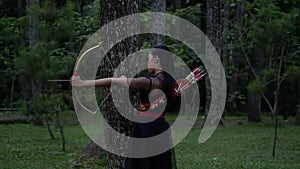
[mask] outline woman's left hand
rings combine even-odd
[[[83,87],[84,86],[84,82],[81,80],[79,76],[72,76],[71,79],[71,86],[76,87]]]

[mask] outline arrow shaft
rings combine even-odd
[[[50,79],[52,80],[48,80],[48,82],[70,82],[72,80],[62,79]]]

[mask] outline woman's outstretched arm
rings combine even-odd
[[[127,78],[124,76],[122,76],[118,78],[113,77],[105,78],[94,80],[81,80],[80,77],[76,77],[74,75],[71,79],[71,85],[75,87],[105,87],[110,86],[113,84],[114,84],[121,87],[129,88],[143,88],[147,90],[151,86],[152,89],[158,88],[159,86],[159,84],[154,80],[153,79],[150,83],[150,79],[144,77],[136,78]]]
[[[71,79],[71,85],[75,87],[102,87],[111,86],[111,84],[115,84],[122,87],[129,87],[128,82],[128,78],[124,77],[115,78],[113,77],[99,79],[93,80],[81,80],[80,77],[74,77],[74,75]]]

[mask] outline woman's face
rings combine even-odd
[[[147,65],[149,73],[153,73],[154,70],[157,66],[157,62],[158,58],[153,55],[150,53],[149,52]]]

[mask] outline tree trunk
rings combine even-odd
[[[297,82],[298,80],[298,98],[297,96],[298,100],[297,109],[295,119],[295,125],[300,125],[300,81],[298,78]]]
[[[57,107],[55,107],[57,124],[60,132],[62,144],[62,151],[63,151],[67,150],[65,149],[66,141],[64,133],[63,125],[60,119],[60,114],[62,110],[61,109],[59,104]]]
[[[96,144],[94,142],[90,142],[83,150],[79,158],[79,161],[85,161],[90,159],[99,160],[104,159],[102,158],[107,156],[106,151],[101,148]]]
[[[234,18],[235,26],[238,32],[239,32],[242,30],[243,26],[243,21],[244,5],[243,0],[238,0],[237,5],[235,11]],[[241,59],[241,49],[238,47],[234,49],[233,54],[233,60],[234,68],[236,68],[238,70],[240,69]],[[236,80],[234,85],[234,89],[237,89],[237,83],[238,83],[240,79],[239,80],[239,75],[238,73],[239,71],[234,71],[233,78]],[[242,33],[239,33],[239,34],[240,35]],[[237,36],[236,38],[238,38]]]
[[[222,45],[222,56],[221,56],[224,69],[226,77],[228,77],[228,70],[229,54],[230,52],[228,47],[230,43],[230,29],[229,31],[230,23],[230,5],[227,1],[223,1],[223,17],[222,34],[222,41],[224,45]],[[228,104],[226,104],[226,108],[230,109],[228,110],[233,110],[233,108],[232,108],[234,104],[230,103]],[[228,86],[228,87],[230,91],[230,86]],[[232,92],[228,91],[231,93],[234,93]],[[224,114],[223,115],[224,117]]]
[[[10,109],[12,110],[14,108],[13,103],[14,94],[15,86],[15,82],[17,78],[18,72],[17,74],[16,70],[14,70],[14,74],[12,80],[11,88],[10,95]]]
[[[151,7],[152,12],[159,12],[166,13],[166,0],[152,0]],[[157,30],[158,29],[163,31],[164,33],[165,29],[165,24],[166,22],[165,17],[161,17],[163,18],[152,18],[153,22],[152,28]],[[151,41],[152,46],[155,46],[160,44],[164,44],[165,39],[164,36],[165,35],[153,35],[152,38],[152,43]]]
[[[219,55],[221,55],[221,44],[222,46],[221,39],[221,4],[220,0],[206,0],[206,23],[207,25],[206,30],[206,34],[209,40],[211,41]],[[209,81],[209,76],[207,76],[206,81],[206,106],[205,110],[207,114],[208,113],[211,100],[211,87]]]
[[[229,31],[230,21],[230,6],[228,2],[226,1],[224,1],[223,4],[224,5],[223,10],[223,21],[222,38],[223,36],[222,41],[224,45],[222,45],[222,61],[224,68],[226,76],[228,75],[228,68],[227,70],[228,64],[229,53],[228,50],[229,50],[227,46],[228,46],[230,33]]]
[[[178,27],[174,29],[174,31],[175,35],[179,36],[183,36],[181,34],[182,31],[184,31],[182,27],[183,27],[181,24],[181,22],[177,20],[175,20],[176,24],[177,26],[178,24]],[[181,9],[181,0],[174,0],[173,3],[173,12],[175,13],[177,9]],[[176,43],[179,44],[179,41],[175,41],[175,45]]]
[[[24,0],[17,0],[17,16],[20,17],[24,15],[25,13],[25,12],[24,9],[25,11]]]
[[[295,121],[295,125],[300,125],[300,104],[298,104],[298,107],[296,112]]]
[[[220,0],[207,0],[206,2],[207,12],[206,17],[207,15],[207,27],[206,34],[216,49],[219,55],[221,55],[222,44],[221,39],[221,30],[222,32],[221,23],[221,4]]]
[[[232,77],[230,82],[229,85],[229,93],[232,94],[237,91],[241,92],[241,88],[240,90],[241,85],[238,85],[241,79],[240,78],[241,60],[242,57],[241,52],[241,48],[239,47],[237,47],[233,49],[232,57],[233,69],[231,77]],[[238,0],[236,3],[236,7],[234,13],[234,24],[235,32],[239,32],[235,34],[237,35],[241,35],[240,31],[242,30],[243,26],[243,7],[244,5],[243,0]],[[234,39],[235,43],[237,43],[239,37],[235,36]],[[230,108],[236,111],[236,107],[232,107]],[[234,103],[234,105],[237,105],[237,103]]]
[[[252,94],[248,89],[247,94],[247,101],[248,117],[248,121],[251,122],[260,122],[261,120],[260,115],[261,117],[261,96],[260,96],[257,94]]]
[[[23,87],[22,91],[23,90],[24,91],[25,99],[28,102],[26,103],[27,109],[29,114],[33,114],[33,121],[35,125],[43,125],[43,122],[40,114],[38,113],[33,113],[33,105],[36,97],[40,94],[41,90],[41,87],[38,81],[35,76],[29,75],[28,76],[28,84],[21,87]],[[39,17],[35,12],[31,10],[32,11],[28,11],[29,28],[28,31],[28,42],[30,50],[33,51],[37,46],[37,44],[39,40]],[[39,7],[39,0],[27,0],[27,10],[31,7]],[[35,56],[30,56],[33,57]]]
[[[275,122],[274,136],[273,144],[272,155],[274,159],[275,157],[275,152],[276,148],[277,138],[278,124],[278,118],[276,115],[275,119],[274,124]]]
[[[37,44],[39,37],[39,30],[38,32],[39,20],[38,15],[34,14],[31,12],[28,17],[29,17],[29,31],[28,35],[29,43],[29,47],[32,48]],[[39,6],[39,0],[27,0],[27,6],[33,6],[31,5],[38,6]]]
[[[108,23],[123,16],[129,15],[140,11],[140,1],[136,0],[100,0],[100,19],[101,27]],[[113,68],[116,68],[120,63],[127,55],[136,51],[139,49],[138,40],[137,36],[133,36],[135,37],[128,38],[117,44],[112,48],[110,52],[106,55],[101,64],[101,76],[106,77],[112,76]],[[126,119],[120,114],[118,112],[113,103],[111,95],[103,105],[101,111],[105,119],[109,125],[119,132],[124,134],[129,135],[130,129],[130,122]],[[112,169],[124,169],[124,164],[125,158],[120,156],[115,155],[107,152],[107,168]],[[84,157],[93,156],[97,155],[101,157],[104,151],[93,143],[90,143],[87,147],[84,152]],[[121,150],[122,148],[123,150],[125,142],[119,138],[112,138],[109,133],[105,133],[105,142],[112,142],[116,145],[119,145]],[[109,91],[108,88],[104,88],[101,93],[105,97]],[[127,67],[128,70],[132,70],[134,68]],[[133,25],[133,30],[136,29],[134,24]]]
[[[47,116],[46,121],[47,128],[52,140],[54,140],[55,139],[51,129],[51,127],[49,122],[49,118]]]
[[[78,13],[80,13],[82,16],[83,12],[83,8],[85,4],[85,0],[77,0],[76,2],[76,6]]]
[[[181,9],[181,0],[174,0],[173,3],[173,11],[174,13],[177,9]]]
[[[139,7],[140,5],[138,0],[109,0],[105,1],[100,1],[100,14],[101,18],[100,22],[102,26],[109,22],[123,16],[128,15],[139,12]],[[112,76],[113,68],[116,68],[125,57],[129,54],[134,52],[138,50],[138,39],[135,35],[135,37],[128,38],[119,43],[109,52],[104,60],[104,75],[107,77]],[[107,101],[104,105],[102,110],[104,118],[108,123],[112,127],[119,132],[124,134],[129,135],[130,129],[130,121],[125,118],[118,112],[113,103],[112,97],[108,97]],[[108,159],[108,169],[123,169],[124,167],[125,158],[108,152],[107,155]],[[113,143],[114,145],[118,145],[119,149],[126,152],[126,142],[120,138],[116,138],[109,134],[110,133],[105,133],[106,142]],[[134,68],[127,67],[128,71],[134,69]],[[108,90],[106,90],[104,95],[107,95]],[[136,25],[132,25],[134,31]],[[120,74],[124,74],[121,71]],[[128,112],[129,114],[133,112]]]
[[[248,121],[251,122],[260,122],[261,120],[261,96],[258,94],[254,94],[247,90],[247,101],[248,117]],[[255,49],[254,53],[254,57],[251,62],[253,63],[252,65],[255,73],[256,73],[257,76],[259,76],[262,70],[263,62],[264,61],[262,51],[259,45],[257,45],[253,48]],[[252,72],[249,72],[249,82],[253,80],[255,80],[256,77],[254,76]]]

